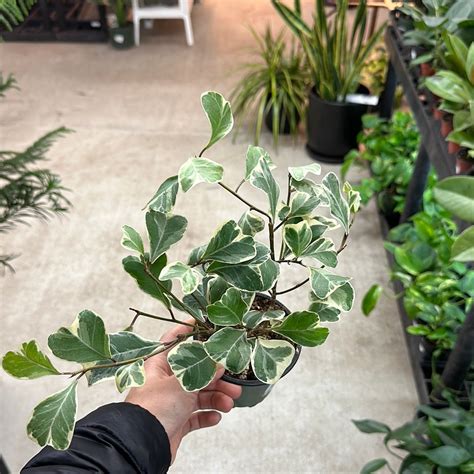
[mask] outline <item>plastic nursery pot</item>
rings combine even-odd
[[[118,27],[110,28],[109,31],[110,41],[113,47],[117,49],[126,49],[130,48],[134,46],[134,27],[132,23],[130,23],[123,27]]]
[[[345,155],[352,149],[357,147],[357,136],[362,128],[362,117],[367,111],[369,105],[349,102],[334,102],[320,99],[314,88],[310,90],[307,117],[307,140],[306,149],[310,156],[316,160],[329,163],[343,163]],[[369,95],[368,89],[360,85],[357,94]]]
[[[269,394],[273,389],[275,385],[266,384],[256,379],[248,380],[243,380],[225,373],[221,379],[242,387],[242,392],[240,397],[234,401],[234,407],[252,407],[262,402]],[[290,372],[296,364],[299,358],[301,351],[301,346],[295,346],[295,354],[291,363],[283,373],[282,378]],[[284,305],[277,301],[274,303],[289,316],[290,312]],[[257,292],[258,297],[268,300],[272,298],[268,296]]]
[[[426,77],[427,77],[431,76],[435,74],[435,70],[434,69],[430,63],[423,63],[421,64],[420,65],[420,72],[421,76]]]
[[[448,136],[451,131],[453,130],[452,117],[450,114],[443,114],[442,120],[441,123],[441,134],[444,138]]]
[[[419,345],[420,357],[420,362],[423,368],[428,374],[431,372],[433,361],[433,354],[436,348],[435,344],[421,336]],[[435,361],[435,365],[437,370],[441,370],[445,367],[446,363],[451,351],[443,350],[438,356]]]
[[[283,116],[283,111],[280,110],[278,120],[280,125],[279,130],[279,135],[287,135],[291,133],[290,122],[286,113]],[[270,132],[273,132],[273,106],[270,106],[265,116],[265,124],[267,128]],[[295,115],[296,123],[297,127],[301,120],[300,116],[296,111],[296,117]]]

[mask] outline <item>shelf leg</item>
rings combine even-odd
[[[386,119],[390,119],[392,115],[394,99],[397,81],[396,73],[391,61],[389,61],[384,88],[381,94],[379,102],[379,116]]]
[[[430,160],[424,144],[422,143],[419,149],[417,158],[414,167],[412,176],[407,191],[404,210],[401,217],[400,223],[406,222],[411,216],[422,210],[423,200],[423,194],[425,190],[427,180],[430,170]]]
[[[458,334],[455,346],[449,357],[442,374],[442,378],[443,386],[455,390],[460,390],[474,359],[474,308],[472,308],[468,314]],[[435,395],[440,398],[442,389],[441,387]]]

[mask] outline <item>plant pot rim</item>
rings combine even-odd
[[[127,22],[124,26],[120,26],[110,27],[109,29],[110,31],[114,31],[128,29],[133,28],[133,26],[134,26],[132,22],[127,21]]]
[[[333,101],[324,99],[320,97],[317,93],[315,89],[315,86],[312,86],[310,90],[310,95],[312,95],[318,100],[325,103],[335,107],[349,107],[360,106],[363,104],[359,104],[345,101],[343,102]],[[370,95],[370,92],[367,87],[361,84],[360,83],[359,87],[364,88],[366,92],[358,92],[363,94],[364,95]]]

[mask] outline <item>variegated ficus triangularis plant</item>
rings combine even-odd
[[[190,158],[180,168],[178,174],[165,180],[146,206],[147,248],[138,232],[129,226],[123,226],[122,245],[136,254],[123,259],[123,267],[136,281],[138,287],[164,305],[165,315],[152,315],[136,309],[130,326],[121,332],[107,334],[102,318],[90,310],[82,311],[70,327],[63,327],[48,337],[49,350],[58,358],[79,364],[68,371],[59,371],[34,340],[24,343],[18,352],[8,352],[3,359],[3,369],[13,376],[23,379],[34,379],[45,376],[65,376],[69,382],[66,388],[50,396],[35,407],[27,428],[28,435],[42,446],[48,444],[57,449],[67,449],[71,439],[76,417],[76,390],[79,379],[85,374],[89,385],[113,378],[119,391],[145,383],[144,360],[168,349],[168,360],[171,368],[185,390],[196,391],[206,386],[213,379],[217,364],[222,364],[231,375],[249,371],[260,381],[274,385],[294,358],[295,346],[318,346],[326,340],[329,331],[319,323],[337,321],[340,313],[351,309],[355,293],[348,279],[334,273],[339,253],[345,248],[354,213],[359,207],[359,195],[346,183],[342,191],[336,174],[328,173],[318,185],[308,176],[321,174],[317,164],[288,168],[288,181],[284,198],[272,173],[274,165],[266,151],[260,147],[248,146],[244,177],[235,190],[225,183],[223,166],[205,156],[211,146],[231,132],[233,120],[230,104],[217,92],[206,92],[201,97],[202,106],[212,127],[210,140],[197,157]],[[179,193],[187,193],[200,182],[213,183],[239,200],[247,209],[237,221],[229,220],[218,228],[208,242],[192,250],[187,262],[168,262],[166,252],[183,237],[187,227],[187,219],[172,212]],[[193,327],[189,331],[166,343],[146,339],[133,332],[133,326],[140,316]],[[306,284],[310,286],[309,309],[286,314],[274,304],[278,297]],[[298,265],[304,275],[299,284],[287,289],[279,283],[280,265]],[[239,192],[247,182],[267,195],[269,205],[262,209],[248,202]],[[342,239],[338,248],[325,233],[337,228],[342,228]],[[195,319],[193,324],[178,320],[175,315],[178,310]],[[255,238],[267,228],[267,245]],[[318,207],[327,207],[326,217],[315,213]],[[256,304],[267,291],[266,305]],[[173,287],[175,279],[182,290],[177,293]]]

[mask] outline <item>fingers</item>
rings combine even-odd
[[[170,342],[174,340],[178,335],[182,334],[186,334],[192,332],[193,328],[193,327],[180,324],[177,324],[168,331],[160,338],[161,342]],[[194,324],[195,320],[191,318],[185,321],[185,322],[189,324]]]
[[[190,418],[186,427],[186,431],[184,435],[192,431],[217,425],[220,421],[222,417],[220,413],[213,411],[208,411],[206,412],[198,412],[193,414]]]
[[[221,392],[215,391],[203,391],[198,393],[197,406],[199,410],[206,410],[210,409],[215,410],[226,413],[230,411],[233,407],[234,403],[233,399],[229,396]]]

